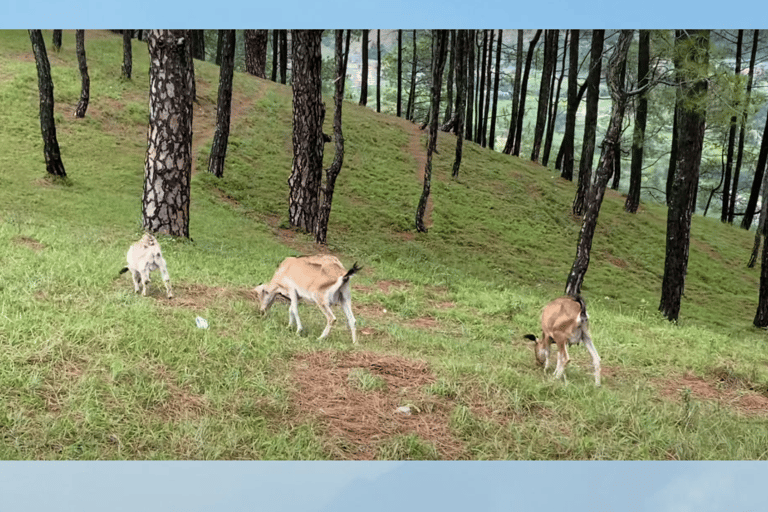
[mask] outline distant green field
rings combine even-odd
[[[0,284],[0,459],[763,459],[768,449],[768,335],[751,324],[757,304],[759,269],[746,269],[753,234],[710,219],[694,218],[688,275],[679,323],[671,325],[657,313],[664,259],[666,208],[645,203],[637,215],[624,214],[622,196],[609,191],[601,213],[584,287],[595,344],[603,360],[603,387],[594,388],[587,350],[572,347],[567,386],[542,373],[523,334],[537,332],[540,307],[561,293],[574,256],[581,221],[569,215],[575,184],[559,179],[555,171],[466,143],[459,180],[450,179],[456,138],[441,133],[434,168],[430,233],[417,234],[412,226],[421,189],[418,175],[427,135],[408,122],[350,103],[344,104],[345,161],[337,183],[328,234],[329,250],[349,266],[356,261],[364,267],[351,284],[360,343],[354,347],[342,315],[327,340],[317,342],[326,320],[316,307],[304,304],[299,309],[306,333],[298,336],[288,326],[287,306],[279,303],[262,319],[253,296],[252,287],[269,279],[283,257],[317,251],[310,237],[287,229],[287,181],[291,166],[291,88],[236,73],[233,120],[224,178],[219,180],[205,172],[215,113],[218,67],[195,60],[199,102],[195,107],[196,172],[192,179],[191,240],[160,237],[176,297],[167,301],[159,276],[153,278],[150,298],[134,294],[129,276],[118,276],[128,246],[139,237],[148,103],[147,54],[144,44],[134,40],[134,79],[121,80],[122,38],[109,32],[85,32],[92,98],[85,120],[73,118],[80,85],[72,32],[65,32],[61,53],[49,50],[55,86],[57,132],[68,179],[61,181],[46,179],[40,134],[36,72],[26,31],[0,31]],[[332,99],[327,97],[326,133],[332,133]],[[205,317],[210,329],[197,329],[195,317]],[[333,159],[333,145],[326,145],[326,164]]]

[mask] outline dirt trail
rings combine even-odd
[[[427,159],[426,145],[422,143],[421,137],[427,133],[419,128],[419,126],[402,118],[396,118],[400,123],[401,127],[410,135],[407,151],[416,161],[416,177],[419,183],[423,188],[424,175]],[[427,203],[424,221],[426,227],[429,228],[432,224],[431,214],[433,209],[431,193]],[[414,205],[414,213],[416,205]]]

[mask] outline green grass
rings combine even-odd
[[[415,233],[413,220],[421,186],[409,144],[414,130],[405,122],[350,103],[344,105],[345,164],[336,184],[328,247],[348,265],[357,260],[364,268],[352,284],[360,344],[353,348],[343,315],[325,341],[316,342],[326,320],[314,306],[299,306],[306,333],[298,337],[287,325],[287,307],[279,303],[262,319],[249,290],[270,277],[283,257],[315,251],[309,236],[280,228],[287,224],[287,182],[291,166],[291,89],[237,73],[234,87],[248,101],[234,119],[223,180],[203,172],[210,141],[203,141],[192,186],[190,240],[160,237],[177,298],[166,302],[157,276],[148,298],[134,294],[130,277],[117,275],[129,244],[138,238],[147,122],[147,50],[134,41],[134,80],[120,80],[121,37],[107,33],[86,32],[92,99],[85,120],[72,117],[79,91],[73,32],[65,32],[62,53],[51,54],[59,140],[68,179],[46,179],[39,128],[36,72],[26,31],[0,31],[0,164],[0,459],[303,459],[354,458],[356,440],[339,438],[321,414],[300,407],[301,390],[294,378],[296,357],[324,349],[338,355],[358,351],[425,362],[432,380],[405,388],[393,387],[370,368],[353,368],[342,382],[351,389],[391,397],[394,406],[412,404],[417,419],[441,422],[456,449],[448,452],[440,441],[409,430],[365,440],[380,459],[470,458],[477,459],[765,459],[768,436],[766,411],[743,406],[768,398],[765,332],[750,325],[756,308],[759,269],[746,269],[753,235],[712,219],[694,218],[686,292],[678,324],[670,324],[657,313],[664,256],[666,209],[647,203],[636,216],[623,213],[623,198],[609,191],[600,216],[585,285],[595,343],[604,361],[603,387],[594,388],[586,350],[572,347],[567,386],[543,375],[522,335],[537,331],[540,306],[561,293],[574,256],[581,221],[568,214],[575,189],[553,171],[466,143],[460,178],[450,179],[454,139],[441,133],[434,168],[430,233]],[[215,108],[217,67],[196,61],[199,108]],[[327,97],[326,132],[331,133],[332,109]],[[195,327],[196,315],[210,322],[207,331]],[[325,157],[329,165],[334,151],[328,144]]]

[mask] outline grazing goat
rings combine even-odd
[[[128,266],[123,268],[120,272],[120,275],[130,270],[133,280],[136,294],[138,293],[140,284],[142,287],[142,295],[147,296],[147,285],[150,281],[149,275],[151,271],[159,269],[162,275],[167,293],[168,299],[173,298],[167,266],[162,254],[159,244],[155,237],[147,232],[141,239],[130,247],[127,253],[127,258]]]
[[[549,365],[550,344],[556,343],[558,351],[557,356],[557,364],[554,375],[557,380],[561,375],[566,383],[564,372],[569,360],[567,346],[583,341],[592,358],[594,370],[595,384],[600,387],[601,379],[601,360],[594,346],[588,330],[588,316],[584,300],[580,297],[562,297],[552,301],[543,308],[541,318],[542,337],[538,339],[530,333],[524,337],[535,342],[534,350],[537,362],[544,365],[545,372]]]
[[[355,263],[348,272],[336,257],[328,255],[314,255],[316,256],[289,257],[282,262],[269,283],[260,285],[255,288],[260,304],[260,310],[264,314],[268,311],[277,296],[281,295],[290,299],[289,316],[289,327],[296,321],[297,333],[302,331],[302,325],[298,313],[298,300],[304,299],[317,305],[327,318],[327,324],[319,339],[327,337],[336,319],[330,306],[336,304],[340,304],[347,318],[353,341],[357,343],[355,320],[352,311],[349,279],[362,268]]]

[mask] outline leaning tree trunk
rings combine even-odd
[[[659,309],[668,320],[674,321],[678,318],[687,269],[691,219],[695,204],[693,200],[697,189],[705,126],[707,85],[706,77],[699,76],[700,70],[708,68],[709,56],[709,30],[677,31],[676,35],[674,60],[679,91],[678,98],[678,152],[676,170],[668,210],[666,252],[661,298]]]
[[[40,104],[40,122],[44,148],[44,154],[47,172],[53,176],[65,177],[66,173],[61,157],[59,146],[57,141],[54,117],[54,98],[53,93],[54,89],[49,62],[41,30],[28,30],[35,58],[38,75],[38,80]]]
[[[592,167],[594,155],[598,113],[599,91],[603,47],[605,30],[594,30],[592,36],[590,67],[588,78],[586,109],[582,150],[579,169],[579,181],[576,195],[572,207],[573,214],[579,216],[584,212],[587,193],[590,187],[592,176]]]
[[[540,28],[530,42],[522,81],[520,91],[519,107],[518,111],[517,124],[515,132],[515,143],[513,151],[513,156],[519,156],[522,136],[522,130],[525,111],[525,102],[527,94],[527,86],[534,52],[536,44],[541,36],[542,31]]]
[[[344,157],[344,141],[342,129],[342,107],[344,94],[346,70],[346,62],[342,54],[343,30],[336,30],[335,45],[335,52],[336,74],[334,96],[334,128],[335,150],[334,159],[330,167],[325,170],[326,176],[325,183],[321,186],[322,196],[317,225],[315,231],[315,241],[322,244],[326,244],[328,224],[331,210],[336,178],[340,172]]]
[[[456,72],[457,84],[456,125],[455,132],[457,136],[455,155],[452,173],[453,179],[458,178],[462,157],[464,135],[464,117],[466,110],[467,86],[466,88],[467,74],[467,62],[466,58],[467,36],[467,30],[457,30],[456,41]]]
[[[314,233],[318,217],[318,200],[322,174],[324,140],[322,131],[325,114],[325,107],[322,101],[321,85],[322,54],[321,56],[322,30],[292,30],[293,154],[292,172],[289,181],[289,224],[310,233]]]
[[[192,99],[193,76],[192,57],[188,30],[150,30],[148,40],[150,63],[149,77],[150,81],[150,106],[147,154],[145,162],[145,176],[142,203],[143,227],[146,231],[189,238],[189,219],[193,106]]]
[[[517,119],[519,111],[520,84],[522,71],[523,39],[524,34],[522,30],[517,30],[517,49],[514,84],[513,88],[511,114],[510,117],[510,124],[506,141],[505,146],[502,152],[509,155],[513,152],[516,138]]]
[[[596,181],[590,189],[575,260],[567,280],[565,293],[573,297],[580,295],[583,280],[588,268],[592,242],[601,205],[607,185],[614,168],[614,161],[620,157],[618,149],[627,97],[621,78],[621,69],[625,66],[628,52],[632,39],[633,30],[622,30],[614,51],[610,59],[607,80],[613,104],[610,123],[603,144],[604,150],[598,168]]]
[[[218,178],[223,177],[225,160],[230,126],[233,80],[235,47],[236,39],[235,30],[224,30],[222,49],[217,106],[217,121],[209,159],[208,171]]]
[[[762,238],[765,233],[766,219],[768,210],[767,206],[764,202],[761,208],[759,216],[758,226],[756,230],[753,248],[748,264],[748,268],[753,268],[756,262],[758,256]],[[764,173],[761,191],[762,196],[764,199],[768,185],[768,177]]]
[[[751,226],[756,209],[762,183],[763,174],[765,166],[765,162],[761,165],[759,161],[756,169],[750,194],[742,221],[741,227],[748,230]],[[753,43],[750,72],[747,89],[747,103],[749,106],[749,100],[752,84],[754,72],[755,60],[759,30],[755,30],[753,36]],[[737,166],[738,168],[742,158],[744,142],[743,137],[740,137],[739,146],[739,153],[737,157]],[[744,135],[744,126],[746,123],[746,110],[745,112],[741,134]]]
[[[432,78],[429,128],[429,142],[427,150],[427,160],[424,173],[424,184],[422,194],[417,207],[415,224],[417,231],[427,233],[427,228],[424,222],[424,218],[431,185],[432,157],[436,148],[439,118],[440,114],[440,94],[442,83],[442,75],[444,66],[448,35],[448,30],[437,30],[432,33],[434,38],[432,60]]]
[[[244,31],[245,47],[245,62],[246,72],[259,78],[266,79],[266,65],[268,34],[268,30],[258,30],[248,29]]]
[[[89,99],[90,80],[88,72],[85,49],[84,30],[76,30],[76,50],[81,78],[81,93],[79,101],[75,111],[75,117],[80,118],[84,117],[88,107]]]
[[[121,71],[122,77],[130,80],[132,76],[132,34],[133,30],[123,30],[123,63]]]
[[[368,63],[369,59],[368,57],[369,35],[369,30],[365,28],[362,32],[362,60],[361,83],[361,89],[359,105],[366,106],[368,99],[368,76],[369,68]],[[344,74],[346,76],[346,70]]]
[[[727,155],[724,173],[724,185],[722,197],[722,201],[721,222],[728,223],[732,223],[731,213],[733,210],[732,205],[731,186],[735,140],[737,122],[737,118],[734,114],[730,120]],[[740,74],[741,58],[743,38],[743,30],[738,31],[735,65],[735,74],[738,78]]]
[[[645,135],[647,123],[648,101],[648,92],[644,90],[639,97],[635,114],[635,120],[633,136],[632,154],[630,172],[630,185],[624,208],[626,212],[636,213],[639,206],[640,198]],[[649,74],[650,68],[650,30],[639,30],[638,67],[638,88],[643,89],[648,85],[650,78]]]

